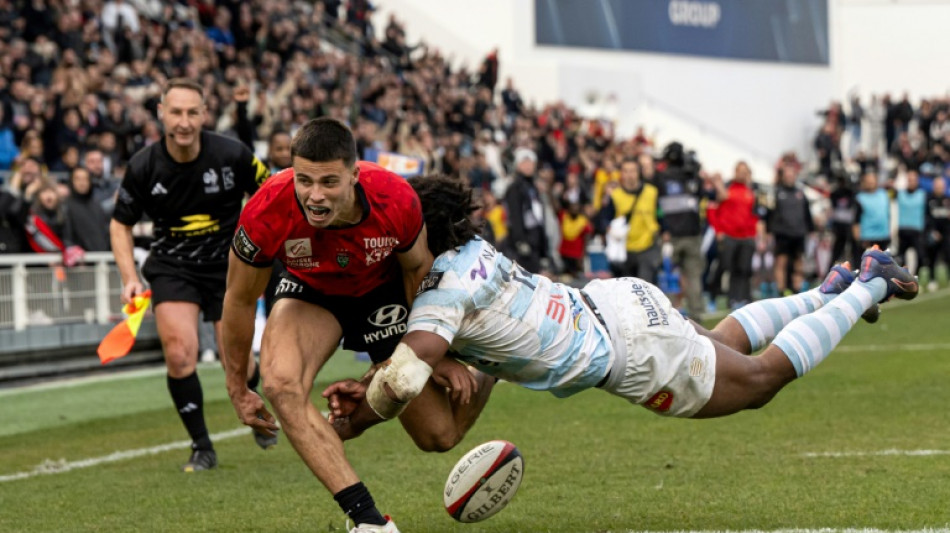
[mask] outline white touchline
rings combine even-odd
[[[938,343],[936,344],[905,344],[883,345],[845,345],[836,347],[834,351],[847,353],[854,352],[884,352],[907,351],[941,351],[950,350],[950,343]]]
[[[33,384],[0,389],[0,397],[47,390],[68,388],[101,382],[119,381],[144,377],[167,374],[165,363],[157,363],[151,367],[125,370],[125,369],[98,375],[60,378]],[[220,369],[220,365],[216,363],[202,363],[198,362],[198,369]]]
[[[888,456],[927,456],[950,455],[950,450],[934,450],[926,449],[910,450],[888,449],[887,450],[869,451],[835,452],[810,452],[801,454],[804,458],[834,458],[857,457]]]
[[[892,530],[872,528],[823,528],[813,529],[799,528],[768,530],[681,530],[659,531],[645,531],[629,530],[625,533],[943,533],[950,532],[950,526],[945,527],[919,529],[913,530]]]
[[[36,466],[33,470],[0,476],[0,482],[5,482],[25,479],[37,476],[63,473],[78,469],[87,468],[103,464],[121,461],[147,455],[152,455],[168,451],[189,448],[191,444],[191,440],[182,440],[152,447],[118,451],[108,455],[66,462],[63,458],[57,461],[48,459]],[[220,441],[248,434],[251,430],[248,426],[209,435],[212,441]]]

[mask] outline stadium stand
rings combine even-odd
[[[661,181],[671,162],[643,130],[631,138],[616,138],[611,121],[581,116],[562,102],[531,106],[510,80],[498,80],[498,50],[486,50],[484,61],[473,71],[456,66],[436,49],[410,40],[405,24],[393,15],[382,28],[373,28],[372,5],[365,1],[320,0],[313,2],[254,1],[54,0],[46,2],[0,2],[0,180],[3,184],[1,252],[7,255],[0,266],[0,334],[21,333],[45,323],[104,327],[118,316],[117,277],[107,255],[88,254],[73,266],[54,255],[28,257],[37,250],[23,246],[24,216],[35,216],[56,231],[56,220],[66,216],[70,172],[79,167],[89,171],[94,197],[107,214],[131,154],[162,138],[155,111],[164,81],[182,75],[198,80],[205,88],[209,110],[205,127],[244,140],[266,159],[268,140],[276,132],[291,133],[312,117],[331,116],[352,124],[362,156],[388,162],[406,173],[439,172],[471,182],[494,209],[486,212],[499,247],[516,246],[503,240],[511,213],[502,200],[515,171],[515,150],[526,147],[536,155],[538,201],[548,242],[547,273],[566,279],[608,275],[602,242],[610,221],[603,218],[604,200],[618,184],[620,161],[638,156],[647,181]],[[871,168],[889,189],[903,187],[905,170],[919,170],[924,189],[950,172],[950,106],[947,98],[923,99],[916,108],[906,95],[899,100],[883,94],[865,105],[855,96],[846,107],[835,101],[821,113],[814,154],[807,154],[800,184],[811,201],[817,231],[807,237],[805,262],[800,268],[806,284],[825,271],[833,260],[832,204],[835,190],[853,188],[857,176]],[[715,200],[703,204],[707,257],[706,292],[720,293],[715,256],[715,213]],[[16,173],[28,157],[41,163],[43,184],[50,183],[60,198],[44,206]],[[770,238],[760,237],[754,257],[754,297],[771,295]],[[707,197],[714,199],[717,180],[729,181],[731,169],[705,169],[687,146],[687,164],[702,178]],[[558,252],[560,240],[584,239],[582,269],[565,269]],[[754,176],[760,207],[772,205],[773,176]],[[674,263],[662,270],[666,286],[680,286]],[[60,336],[56,349],[87,344],[92,334],[82,334],[83,342]],[[577,215],[592,222],[593,233],[582,231]],[[792,153],[775,163],[802,165]],[[234,99],[238,86],[250,89],[247,98]],[[73,244],[67,235],[58,234],[64,251]],[[24,338],[13,345],[28,351],[34,347]],[[143,224],[138,244],[147,244],[148,228]],[[62,301],[58,307],[38,303],[43,299]],[[87,305],[75,298],[92,298]]]

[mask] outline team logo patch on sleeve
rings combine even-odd
[[[233,246],[236,253],[242,258],[249,262],[254,262],[258,253],[260,252],[261,248],[252,242],[242,225],[236,233],[233,239]]]
[[[418,290],[417,295],[437,287],[443,276],[445,272],[439,271],[430,271],[421,282]]]

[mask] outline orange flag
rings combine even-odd
[[[120,358],[128,354],[133,346],[145,312],[149,306],[151,298],[151,291],[147,290],[133,298],[132,302],[123,306],[123,313],[128,317],[115,326],[103,339],[98,348],[98,354],[102,364],[108,363],[115,359]]]

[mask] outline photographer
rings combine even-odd
[[[656,183],[659,190],[659,207],[662,214],[661,224],[663,241],[671,244],[673,249],[672,256],[673,263],[680,267],[685,286],[687,310],[690,316],[698,319],[703,312],[702,291],[702,276],[705,265],[705,259],[701,251],[703,229],[700,213],[701,200],[716,193],[704,190],[699,174],[700,166],[691,152],[685,152],[681,143],[673,142],[664,149],[662,160],[665,168],[657,172]]]

